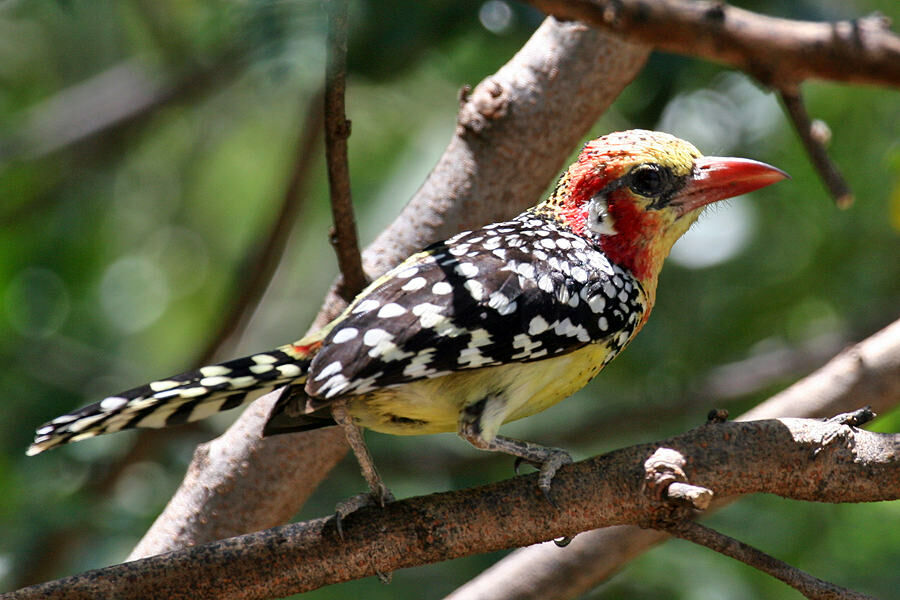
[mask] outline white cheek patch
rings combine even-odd
[[[588,203],[586,214],[586,222],[589,229],[593,232],[599,235],[617,235],[612,216],[608,212],[608,206],[604,195],[599,194],[592,197]]]

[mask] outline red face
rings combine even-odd
[[[594,240],[612,260],[628,268],[643,281],[655,280],[663,260],[676,240],[689,228],[706,205],[758,189],[787,177],[783,171],[761,162],[740,158],[704,157],[690,144],[668,135],[654,132],[632,131],[610,135],[587,144],[576,162],[561,179],[556,191],[548,202],[557,205],[560,217],[575,233]]]

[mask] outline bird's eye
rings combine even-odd
[[[645,164],[637,167],[630,173],[630,182],[629,187],[635,193],[645,197],[656,197],[662,195],[666,187],[669,180],[664,169],[658,165],[654,164]]]

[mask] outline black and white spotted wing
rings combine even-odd
[[[602,341],[624,347],[643,316],[643,288],[630,273],[610,263],[598,248],[547,218],[527,212],[513,220],[455,236],[413,256],[369,287],[348,309],[327,336],[311,365],[305,389],[311,397],[326,399],[443,375],[459,370],[538,360],[571,352],[590,343]]]

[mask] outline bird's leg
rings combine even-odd
[[[491,401],[486,398],[464,408],[460,415],[458,426],[458,434],[476,448],[489,451],[503,452],[529,463],[539,469],[538,486],[548,501],[556,507],[550,493],[552,479],[561,466],[572,462],[571,456],[564,450],[498,435],[489,438],[484,435],[486,414],[494,411],[486,410]]]
[[[360,429],[353,421],[347,407],[347,401],[342,399],[333,403],[331,409],[334,420],[344,431],[346,438],[356,457],[362,473],[368,484],[370,491],[350,498],[338,504],[335,510],[336,527],[339,533],[343,538],[341,520],[360,508],[374,504],[382,507],[387,503],[394,500],[393,495],[385,485],[377,471]]]

